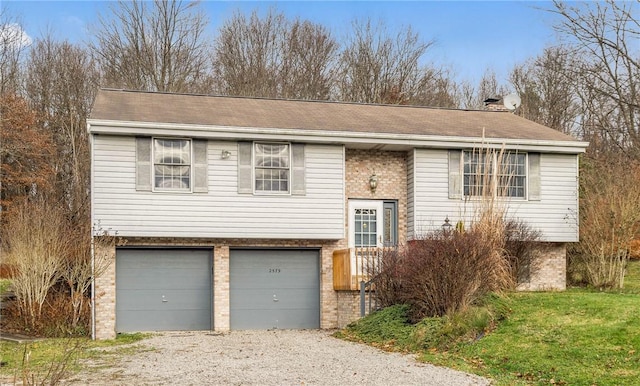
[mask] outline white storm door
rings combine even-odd
[[[371,248],[382,248],[384,239],[383,230],[384,208],[383,201],[359,200],[349,200],[349,236],[348,240],[351,253],[351,274],[356,283],[366,278],[373,266],[372,256],[377,256],[377,252],[371,250]]]
[[[368,247],[373,248],[383,246],[383,201],[359,200],[349,200],[349,247],[352,248]]]

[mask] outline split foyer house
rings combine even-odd
[[[94,282],[94,332],[97,339],[114,337],[117,332],[159,330],[219,330],[287,328],[333,328],[346,325],[358,316],[358,292],[338,285],[334,259],[341,250],[398,245],[440,227],[447,218],[454,224],[471,221],[472,183],[477,182],[478,147],[501,149],[510,174],[501,198],[508,207],[508,214],[539,230],[546,245],[539,272],[519,284],[526,289],[564,289],[566,243],[578,241],[578,156],[588,144],[505,111],[474,111],[402,106],[207,96],[100,89],[88,122],[92,152],[92,219],[95,237],[117,236],[115,245],[98,244],[94,253],[109,258],[108,268]],[[357,277],[356,257],[341,261],[340,272]]]

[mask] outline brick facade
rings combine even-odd
[[[115,263],[115,247],[110,243],[95,243],[94,251],[94,255],[99,256],[100,259],[105,259],[106,268],[102,274],[95,278],[94,285],[94,315],[95,319],[94,323],[95,327],[94,334],[95,339],[111,339],[115,337],[115,299],[116,291],[115,280],[116,276]]]
[[[304,240],[262,240],[240,239],[199,239],[177,238],[122,238],[120,244],[129,247],[203,247],[212,248],[214,269],[213,282],[213,329],[217,331],[228,331],[230,327],[229,274],[229,263],[230,249],[247,247],[282,248],[317,248],[320,252],[320,302],[321,314],[320,327],[326,329],[338,327],[338,318],[337,295],[333,288],[332,254],[333,250],[347,247],[340,241]],[[99,252],[109,256],[111,263],[102,275],[95,280],[95,310],[96,314],[95,333],[95,339],[111,339],[116,337],[116,295],[116,258],[116,247],[112,246],[110,250],[103,250]]]
[[[348,208],[348,199],[386,200],[396,200],[398,204],[398,241],[400,245],[406,241],[407,227],[407,153],[371,150],[363,150],[347,149],[345,157],[345,196],[346,202],[344,207]],[[372,175],[376,175],[378,182],[375,192],[370,189],[369,180]],[[348,211],[345,218],[345,229],[348,223]]]
[[[528,280],[519,283],[517,289],[523,291],[563,290],[566,290],[566,244],[562,243],[544,243],[540,248],[537,260],[532,265]]]
[[[345,157],[345,196],[346,202],[344,207],[348,208],[348,199],[387,200],[397,201],[398,231],[398,244],[405,244],[407,235],[407,152],[394,152],[374,150],[363,150],[347,149]],[[358,291],[338,291],[338,327],[342,328],[360,317],[360,296]],[[376,175],[378,183],[375,192],[370,190],[369,180],[372,175]],[[347,228],[349,213],[348,210],[345,214],[345,228]]]

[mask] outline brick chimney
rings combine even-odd
[[[495,96],[497,97],[490,97],[486,99],[483,101],[485,109],[485,110],[490,111],[511,111],[507,108],[506,108],[503,102],[503,97],[499,97]]]

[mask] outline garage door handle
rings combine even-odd
[[[168,302],[168,301],[164,295],[162,297],[162,302]]]
[[[273,296],[273,300],[274,302],[278,302],[277,296],[274,294]]]

